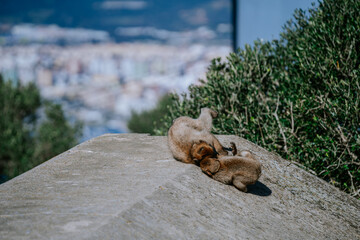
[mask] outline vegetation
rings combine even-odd
[[[139,113],[133,111],[132,114],[131,118],[128,123],[128,127],[130,131],[138,133],[149,133],[153,135],[155,134],[154,130],[160,127],[161,123],[157,119],[161,118],[167,114],[168,114],[168,110],[167,106],[171,103],[172,99],[170,95],[164,95],[159,101],[157,105],[154,109],[146,111]]]
[[[36,86],[33,83],[26,86],[9,81],[4,81],[0,75],[0,152],[0,183],[14,177],[32,168],[56,155],[61,153],[75,145],[79,136],[81,128],[79,124],[73,127],[66,120],[60,105],[55,104],[43,101]],[[40,118],[41,112],[45,112],[44,117]]]
[[[168,106],[169,113],[162,119],[162,124],[156,128],[155,133],[165,135],[173,120],[182,115],[196,117],[199,113],[200,108],[207,106],[219,112],[219,116],[214,122],[214,132],[218,134],[234,134],[245,138],[279,154],[286,159],[297,162],[320,177],[356,197],[360,197],[360,30],[360,0],[326,0],[308,11],[296,10],[293,19],[286,24],[279,39],[271,42],[256,41],[252,47],[248,46],[230,55],[224,63],[219,59],[214,59],[207,73],[207,79],[202,86],[190,86],[188,95],[172,95],[172,101]]]

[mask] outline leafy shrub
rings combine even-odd
[[[76,126],[70,126],[66,120],[60,105],[49,103],[45,103],[41,98],[38,89],[33,83],[25,86],[8,81],[4,81],[0,74],[0,174],[0,183],[16,176],[30,169],[54,156],[63,152],[75,145],[80,134],[81,127],[78,123]],[[45,109],[45,118],[39,123],[39,109]]]
[[[165,134],[174,119],[182,115],[196,117],[201,107],[210,107],[219,112],[219,116],[214,122],[214,132],[218,134],[234,134],[245,138],[270,150],[278,153],[283,157],[298,163],[319,176],[356,197],[360,197],[360,35],[360,0],[326,0],[307,12],[300,10],[295,10],[294,19],[286,23],[279,39],[271,42],[255,42],[253,47],[247,46],[236,53],[231,53],[223,63],[220,59],[214,59],[207,73],[207,80],[200,86],[190,86],[188,95],[172,95],[172,102],[169,106],[169,114],[162,119],[163,125],[156,129],[156,134]]]

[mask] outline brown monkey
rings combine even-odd
[[[205,142],[201,142],[194,145],[192,149],[194,151],[193,155],[200,161],[200,167],[202,171],[213,178],[213,179],[226,184],[233,184],[235,187],[244,192],[247,192],[247,185],[253,184],[257,181],[261,174],[261,163],[255,159],[254,155],[248,151],[244,151],[240,152],[240,155],[232,156],[225,156],[217,155],[213,147]],[[237,152],[235,144],[231,143],[233,150],[233,154]]]
[[[193,160],[194,160],[196,165],[199,165],[202,160],[208,157],[215,158],[217,158],[219,154],[214,147],[210,144],[209,144],[202,140],[201,140],[198,142],[193,144],[190,153],[191,155]]]
[[[212,123],[213,118],[217,117],[217,112],[208,108],[202,108],[200,116],[196,119],[185,116],[180,117],[174,120],[174,121],[168,132],[168,141],[169,147],[172,153],[174,158],[179,161],[186,163],[195,163],[191,154],[191,149],[193,144],[197,143],[201,140],[211,144],[220,155],[226,155],[228,154],[226,150],[232,150],[222,146],[216,137],[211,133]]]

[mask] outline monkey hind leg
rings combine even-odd
[[[243,157],[246,157],[251,159],[255,159],[254,155],[249,151],[245,150],[241,151],[239,155]]]
[[[239,180],[237,179],[233,181],[233,185],[238,189],[243,192],[247,192],[247,188],[245,184],[244,184]]]
[[[232,182],[235,187],[241,191],[246,192],[247,192],[247,185],[253,184],[256,182],[251,178],[250,178],[245,175],[241,173],[234,174]]]

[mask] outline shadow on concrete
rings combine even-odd
[[[248,192],[248,193],[260,196],[270,196],[272,192],[267,186],[262,183],[258,181],[255,184],[247,186]]]

